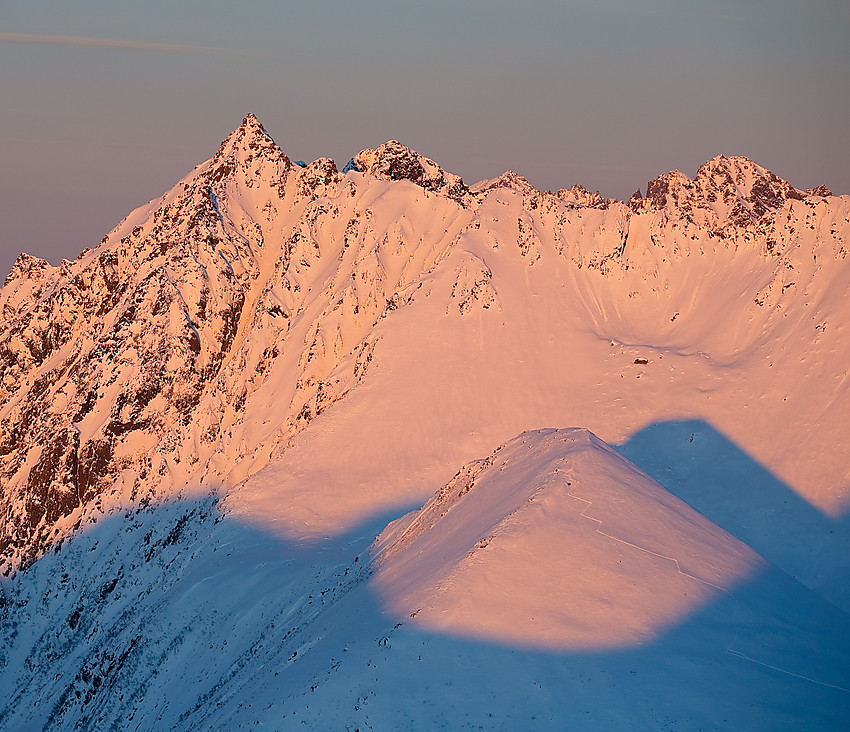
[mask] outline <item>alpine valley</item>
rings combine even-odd
[[[5,730],[462,730],[831,730],[850,726],[850,196],[796,188],[748,158],[717,156],[690,177],[673,170],[622,203],[576,187],[540,192],[513,171],[472,186],[395,140],[357,154],[341,172],[331,159],[293,163],[250,114],[213,155],[160,198],[132,212],[95,247],[57,266],[21,253],[0,291],[0,726]]]

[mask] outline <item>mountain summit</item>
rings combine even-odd
[[[352,168],[369,175],[395,180],[408,180],[430,191],[440,193],[459,201],[463,200],[468,190],[460,177],[446,172],[434,161],[419,154],[395,140],[391,140],[379,146],[376,150],[366,149],[359,152],[352,160]]]
[[[746,226],[756,221],[765,214],[776,210],[789,200],[802,200],[810,196],[830,196],[830,192],[822,187],[808,191],[799,190],[748,158],[739,156],[728,157],[720,155],[701,165],[692,181],[678,170],[660,176],[648,183],[646,197],[642,198],[637,194],[630,199],[632,209],[664,210],[696,217],[702,223],[713,220],[721,226]]]

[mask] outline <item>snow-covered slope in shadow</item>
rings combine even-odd
[[[466,468],[419,511],[391,525],[371,553],[367,550],[378,522],[317,545],[282,541],[220,512],[214,499],[165,502],[103,519],[0,586],[0,726],[7,730],[144,729],[230,730],[262,726],[273,729],[660,729],[840,729],[850,708],[848,617],[683,505],[585,430],[545,430],[520,436],[490,457]]]
[[[805,578],[805,584],[845,611],[850,611],[850,515],[834,516],[819,511],[784,484],[711,425],[701,420],[673,420],[647,426],[615,449],[675,495],[796,579]]]

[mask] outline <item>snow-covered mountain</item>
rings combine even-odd
[[[330,159],[293,164],[250,114],[214,155],[160,198],[134,211],[95,248],[58,267],[21,254],[0,293],[0,556],[3,566],[0,648],[3,728],[235,728],[261,723],[273,728],[550,728],[840,727],[848,718],[850,681],[846,678],[850,600],[849,338],[850,197],[795,188],[747,158],[718,156],[689,178],[674,170],[622,204],[580,187],[542,193],[513,172],[471,186],[395,140],[357,154],[341,173]]]

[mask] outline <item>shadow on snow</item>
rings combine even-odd
[[[774,564],[846,611],[850,611],[850,515],[835,519],[819,511],[708,423],[698,420],[655,422],[615,449],[671,492]]]
[[[653,641],[625,650],[549,652],[432,633],[406,617],[389,616],[370,587],[369,543],[390,518],[383,516],[329,542],[307,545],[284,541],[221,514],[214,498],[167,502],[109,516],[14,578],[0,583],[0,726],[4,729],[291,729],[781,729],[842,729],[850,717],[850,628],[847,615],[773,566],[686,618]],[[652,425],[618,449],[665,486],[777,564],[793,560],[795,548],[781,545],[806,540],[836,528],[707,424],[693,421]]]

